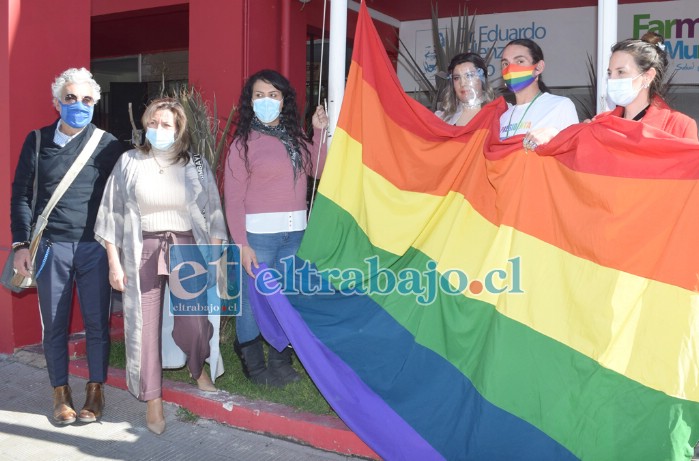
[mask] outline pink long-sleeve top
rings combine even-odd
[[[295,182],[290,158],[284,146],[277,138],[251,130],[248,142],[248,154],[250,173],[246,170],[245,162],[241,156],[242,147],[237,140],[232,143],[228,154],[224,176],[224,193],[227,222],[233,239],[236,244],[247,245],[246,222],[246,214],[252,214],[306,210],[307,178],[305,173],[301,171]],[[314,143],[306,143],[312,159],[312,175],[316,174],[315,164],[318,158],[318,143],[321,138],[321,130],[314,129]],[[327,154],[327,143],[323,143],[318,164],[318,177],[323,170]]]

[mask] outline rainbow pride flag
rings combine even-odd
[[[387,460],[689,460],[699,433],[699,143],[679,139],[642,124],[611,117],[570,127],[535,154],[522,151],[522,136],[499,141],[497,120],[507,107],[501,98],[486,106],[467,127],[448,126],[404,93],[365,8],[362,4],[344,103],[308,228],[296,264],[310,263],[298,294],[264,296],[253,289],[258,320],[268,341],[280,349],[289,339],[312,378],[341,418],[376,452]],[[321,286],[316,295],[302,293]]]

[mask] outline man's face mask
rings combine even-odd
[[[73,128],[79,129],[84,127],[90,123],[92,119],[94,110],[94,105],[87,105],[80,101],[76,101],[71,104],[67,104],[59,101],[61,108],[61,120],[65,123]]]

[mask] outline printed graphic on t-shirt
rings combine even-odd
[[[543,128],[553,128],[559,131],[579,121],[575,107],[570,99],[548,93],[543,93],[530,103],[517,106],[509,106],[508,110],[500,116],[500,139],[504,139],[521,134],[525,134],[532,130]]]
[[[515,123],[515,122],[500,128],[500,138],[503,139],[509,135],[506,133],[510,133],[510,137],[513,133],[517,133],[519,131],[527,132],[531,129],[532,123],[530,120],[522,121]]]

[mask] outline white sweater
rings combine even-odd
[[[182,162],[172,164],[176,154],[170,151],[160,151],[153,148],[143,161],[138,164],[139,168],[135,192],[141,216],[142,231],[147,232],[176,231],[188,231],[192,229],[191,221],[187,211],[184,175],[185,170]]]

